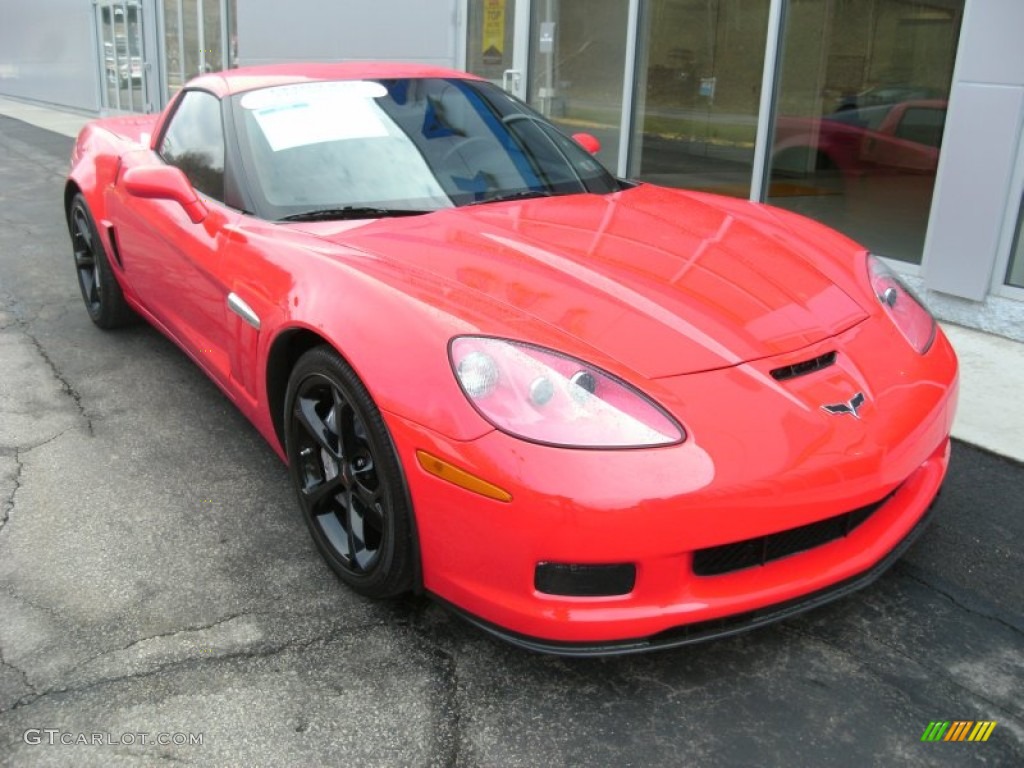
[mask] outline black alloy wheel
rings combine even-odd
[[[83,299],[90,318],[100,328],[111,329],[129,324],[136,318],[124,298],[120,286],[111,270],[107,255],[85,201],[81,194],[76,194],[68,211],[68,223],[76,272]]]
[[[302,355],[291,374],[286,399],[286,449],[290,471],[302,511],[319,551],[342,580],[360,594],[372,597],[390,597],[409,590],[413,585],[414,567],[410,505],[402,471],[392,441],[378,409],[358,377],[333,349],[322,345]]]

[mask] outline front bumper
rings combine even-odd
[[[927,355],[877,356],[878,349],[905,350],[904,341],[887,337],[885,324],[868,322],[837,338],[794,354],[728,369],[651,383],[648,392],[680,417],[690,436],[682,445],[631,451],[566,450],[526,443],[496,431],[470,442],[453,441],[392,414],[385,414],[406,472],[415,511],[424,589],[491,632],[526,648],[564,654],[625,653],[683,644],[752,628],[844,595],[876,578],[916,537],[946,473],[949,457],[949,433],[956,401],[956,360],[942,335]],[[694,573],[694,552],[798,528],[885,500],[849,534],[761,565],[709,576]],[[539,593],[534,584],[536,565],[545,562],[587,564],[635,563],[636,583],[628,595],[573,597]],[[510,503],[483,498],[421,471],[414,456],[416,449],[428,451],[511,492]],[[772,384],[766,370],[820,354],[831,346],[841,350],[835,367],[781,384]],[[860,418],[822,413],[820,404],[845,400],[858,389],[868,396]]]
[[[632,654],[668,649],[731,636],[773,623],[825,605],[855,592],[871,584],[895,563],[930,523],[932,504],[928,510],[903,540],[880,561],[866,571],[818,591],[784,602],[740,614],[683,625],[647,637],[599,643],[548,641],[511,632],[477,617],[442,599],[436,598],[453,612],[480,629],[506,642],[528,651],[568,657],[594,657]]]

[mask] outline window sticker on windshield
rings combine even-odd
[[[265,89],[244,94],[240,106],[250,110],[271,148],[274,152],[313,144],[350,139],[383,137],[389,134],[385,121],[386,117],[372,100],[388,93],[381,84],[367,82],[337,82],[333,83],[314,83]]]

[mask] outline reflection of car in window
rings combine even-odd
[[[920,100],[929,100],[945,98],[946,92],[933,87],[909,84],[886,84],[872,87],[855,94],[844,96],[837,100],[836,112],[840,112],[853,109],[862,109],[874,106],[889,105],[905,101]]]
[[[803,176],[837,172],[847,179],[869,172],[895,172],[921,174],[935,174],[946,115],[946,102],[942,100],[923,100],[846,110],[819,118],[781,116],[777,121],[773,151],[773,172],[787,176]]]

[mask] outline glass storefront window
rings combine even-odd
[[[172,97],[184,86],[184,74],[182,64],[184,53],[184,43],[181,32],[182,22],[180,0],[164,0],[163,6],[164,12],[164,53],[166,64],[166,70],[168,97]]]
[[[699,3],[680,0],[652,0],[645,5],[639,47],[637,105],[629,175],[657,183],[743,197],[750,195],[754,152],[770,3],[745,0],[708,0]]]
[[[201,74],[238,66],[236,22],[236,0],[162,0],[164,39],[162,47],[168,99],[172,97],[191,79]]]
[[[143,20],[143,11],[137,0],[101,0],[96,6],[102,56],[102,66],[104,89],[102,96],[103,106],[107,110],[123,112],[142,111],[146,101],[144,93]]]
[[[843,0],[805,0],[788,4],[782,59],[781,83],[774,127],[768,202],[810,216],[845,233],[879,254],[920,264],[946,115],[946,108],[964,4],[963,0]]]
[[[534,0],[532,7],[528,99],[530,104],[563,128],[567,133],[584,132],[593,134],[602,143],[598,158],[614,173],[618,164],[629,3],[624,0]]]
[[[207,72],[216,72],[224,69],[222,18],[222,9],[220,0],[203,0],[202,8],[203,24],[203,54],[202,71]]]
[[[1024,199],[1022,199],[1016,234],[1006,277],[1006,284],[1024,289]]]

